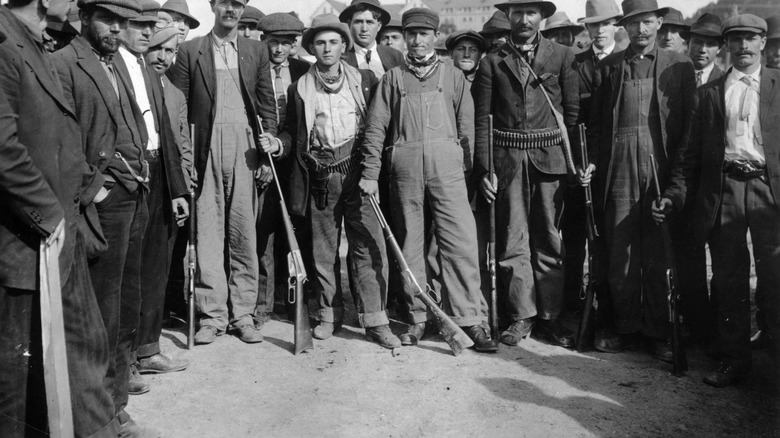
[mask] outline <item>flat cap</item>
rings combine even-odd
[[[506,14],[503,11],[499,10],[494,12],[490,19],[484,24],[482,29],[479,33],[484,36],[487,35],[499,33],[506,33],[511,31],[511,25]]]
[[[446,39],[445,43],[447,50],[451,51],[454,49],[458,42],[465,39],[474,41],[477,45],[478,49],[483,52],[486,50],[486,42],[484,38],[478,33],[472,30],[461,30],[453,33]]]
[[[439,16],[432,10],[425,8],[412,8],[403,13],[402,18],[402,26],[404,30],[408,28],[428,28],[437,31],[439,26]]]
[[[140,3],[134,0],[78,0],[77,5],[81,9],[93,7],[100,7],[122,18],[134,18],[140,15],[141,9]]]
[[[141,6],[141,10],[140,15],[131,19],[131,21],[136,22],[151,22],[156,23],[159,21],[158,12],[160,8],[160,4],[154,0],[138,0]]]
[[[766,33],[768,28],[767,23],[763,18],[750,14],[739,14],[729,18],[722,24],[722,34],[725,36],[730,33],[739,32]]]
[[[288,13],[273,13],[264,17],[259,21],[258,26],[265,34],[284,35],[291,35],[298,36],[303,34],[304,24],[296,17]]]
[[[259,21],[266,16],[263,12],[256,8],[252,6],[247,5],[244,10],[240,18],[239,23],[248,23],[259,24]]]
[[[167,27],[160,29],[153,34],[150,39],[150,43],[149,47],[152,48],[156,47],[165,43],[171,39],[178,36],[179,32],[177,28],[173,27]]]
[[[780,15],[775,15],[766,19],[767,25],[767,39],[780,39]]]
[[[169,0],[164,3],[160,9],[167,12],[174,12],[182,15],[186,17],[189,21],[189,25],[190,29],[195,29],[199,26],[199,22],[194,16],[190,14],[188,6],[186,0]]]

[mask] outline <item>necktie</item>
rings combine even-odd
[[[747,85],[741,100],[739,118],[742,121],[749,123],[750,111],[753,106],[756,102],[756,99],[759,94],[759,89],[757,81],[748,76],[744,76],[739,80]],[[759,124],[757,122],[757,118],[753,114],[753,127],[752,127],[756,141],[760,144],[763,144],[762,137]]]
[[[371,50],[367,50],[365,57],[366,63],[368,65],[370,65],[371,59]]]
[[[697,71],[696,74],[696,86],[699,87],[702,85],[702,81],[703,71]]]
[[[286,92],[281,74],[282,65],[276,65],[273,67],[275,74],[274,83],[276,98],[278,120],[280,129],[282,127],[286,118]]]

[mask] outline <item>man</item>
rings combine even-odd
[[[723,77],[700,88],[696,97],[690,138],[677,156],[669,184],[659,207],[652,210],[655,220],[663,220],[668,214],[681,211],[686,203],[692,203],[697,242],[710,244],[713,277],[711,283],[717,318],[716,351],[721,363],[716,370],[704,376],[703,382],[716,387],[729,386],[745,376],[751,365],[750,334],[750,258],[746,235],[749,230],[752,240],[756,274],[766,293],[763,300],[768,332],[776,348],[780,337],[780,309],[777,291],[780,280],[780,234],[777,227],[780,216],[778,212],[780,181],[780,162],[777,155],[780,129],[775,121],[780,114],[780,99],[776,89],[780,84],[780,72],[761,67],[761,50],[765,48],[767,23],[762,19],[748,13],[726,19],[721,28],[734,66]]]
[[[544,29],[540,31],[543,37],[553,42],[569,47],[574,46],[575,37],[583,31],[584,27],[572,23],[564,11],[558,11],[546,19]]]
[[[507,17],[503,11],[497,10],[483,26],[479,33],[485,38],[487,46],[487,53],[494,53],[507,42],[511,31],[511,26]]]
[[[180,47],[172,81],[187,97],[190,122],[195,128],[194,151],[195,173],[193,177],[197,184],[196,215],[197,224],[196,249],[198,255],[195,297],[200,326],[195,337],[195,344],[210,344],[230,326],[242,341],[249,343],[262,342],[262,333],[255,327],[252,317],[256,304],[259,266],[257,252],[266,250],[257,246],[258,241],[274,242],[269,236],[257,236],[256,226],[257,218],[263,215],[262,207],[266,204],[265,188],[271,180],[267,154],[280,152],[279,143],[272,137],[276,133],[277,123],[272,83],[264,78],[270,77],[267,46],[258,41],[238,37],[237,28],[246,0],[213,0],[210,4],[215,16],[215,23],[211,33],[186,42]],[[256,119],[260,116],[266,134],[260,134]],[[273,227],[269,226],[265,230],[270,233]]]
[[[353,46],[345,54],[346,60],[349,65],[359,69],[367,69],[372,71],[380,79],[386,71],[403,63],[403,54],[386,46],[377,44],[376,37],[381,27],[389,23],[391,15],[381,7],[378,0],[353,0],[351,4],[339,14],[339,19],[350,27]]]
[[[405,53],[406,47],[401,24],[401,21],[395,18],[391,18],[389,22],[380,29],[377,38],[378,43],[393,48],[402,53]]]
[[[658,43],[660,48],[673,51],[682,54],[688,53],[688,45],[683,35],[691,28],[685,22],[680,11],[674,8],[668,8],[668,11],[663,18],[663,23],[658,33]]]
[[[577,77],[572,67],[574,56],[570,49],[551,42],[538,32],[541,21],[555,12],[555,4],[545,1],[513,0],[495,5],[508,15],[512,28],[510,39],[498,52],[486,56],[481,62],[474,88],[477,126],[475,176],[480,181],[482,194],[487,202],[496,202],[496,251],[498,286],[511,326],[501,334],[501,343],[515,347],[532,332],[540,340],[568,348],[574,345],[572,337],[559,322],[563,301],[563,283],[564,279],[563,248],[557,226],[562,211],[568,160],[564,145],[565,138],[576,123],[579,99]],[[492,182],[488,175],[488,117],[491,113],[494,118],[494,162],[496,173]],[[565,126],[557,125],[554,110],[564,115]]]
[[[483,319],[480,306],[480,281],[475,224],[468,201],[464,171],[470,170],[471,153],[468,145],[473,137],[473,102],[464,75],[437,59],[433,45],[438,37],[439,16],[427,9],[413,8],[403,13],[402,20],[408,51],[405,64],[389,71],[382,79],[370,110],[371,115],[363,146],[364,161],[360,189],[367,195],[374,196],[378,190],[378,178],[384,152],[389,159],[390,202],[396,235],[407,263],[418,280],[426,278],[423,254],[424,232],[424,207],[427,199],[438,243],[443,287],[448,295],[448,312],[473,340],[477,351],[494,352],[498,350],[497,341],[489,339],[481,325]],[[406,284],[401,304],[403,316],[412,323],[400,339],[403,345],[415,345],[423,336],[428,318],[426,306],[415,296],[415,291]]]
[[[685,40],[688,41],[689,48],[688,55],[691,59],[695,69],[696,85],[698,87],[710,82],[714,82],[722,76],[723,72],[715,63],[719,51],[724,43],[721,33],[721,21],[719,17],[713,14],[705,13],[695,21],[688,31],[683,33]]]
[[[186,198],[188,193],[178,148],[171,126],[171,120],[164,102],[162,83],[158,75],[149,69],[143,57],[151,43],[151,38],[158,22],[157,13],[160,5],[153,0],[141,0],[141,15],[131,18],[122,36],[122,43],[115,64],[119,72],[129,79],[132,86],[133,96],[143,115],[143,121],[149,136],[144,152],[149,171],[149,191],[145,199],[149,213],[147,225],[142,232],[143,236],[141,263],[141,298],[139,303],[131,303],[138,314],[136,325],[125,327],[134,333],[135,339],[132,345],[133,359],[129,387],[130,394],[139,394],[149,391],[148,383],[144,382],[139,373],[164,373],[184,370],[189,361],[171,359],[161,353],[159,343],[161,331],[165,291],[177,229],[189,216],[189,207]]]
[[[445,44],[451,55],[454,67],[463,72],[468,82],[470,87],[473,83],[479,63],[486,48],[486,41],[480,34],[474,31],[469,30],[467,31],[456,31],[447,38]]]
[[[360,321],[368,339],[390,349],[400,347],[400,340],[391,332],[385,306],[387,299],[387,261],[382,230],[369,202],[359,191],[360,146],[368,114],[368,106],[377,78],[369,71],[359,71],[340,59],[351,44],[349,27],[332,15],[326,14],[314,18],[312,25],[303,36],[302,43],[317,59],[316,64],[289,88],[287,129],[280,135],[286,149],[294,154],[290,194],[291,209],[294,214],[307,217],[306,225],[311,231],[315,277],[314,288],[318,296],[320,324],[312,331],[316,339],[328,339],[341,328],[344,315],[339,256],[339,245],[343,220],[348,242],[349,268],[352,279],[351,289]]]
[[[690,106],[695,88],[693,66],[690,60],[676,52],[660,49],[655,40],[667,9],[658,7],[656,0],[625,0],[622,5],[624,17],[617,23],[626,29],[630,42],[626,50],[612,54],[600,61],[594,77],[588,141],[590,165],[580,175],[582,184],[588,184],[595,169],[594,203],[603,216],[603,228],[608,264],[607,280],[614,308],[616,334],[609,331],[597,332],[595,348],[604,352],[618,352],[637,347],[643,336],[646,349],[656,358],[665,361],[673,361],[672,352],[667,342],[670,331],[663,244],[660,229],[651,222],[649,210],[655,196],[650,168],[650,154],[654,154],[658,163],[660,183],[665,186],[669,165],[689,123]]]
[[[178,42],[180,46],[187,38],[189,31],[199,27],[199,22],[190,12],[186,0],[168,0],[161,6],[160,11],[166,12],[171,16],[173,24],[179,31]]]
[[[244,12],[241,16],[238,27],[238,32],[241,36],[255,40],[260,40],[262,32],[259,26],[259,22],[265,15],[262,11],[252,6],[247,5]]]
[[[780,69],[780,14],[767,18],[768,29],[766,46],[764,50],[764,56],[767,68]]]
[[[39,274],[38,249],[43,239],[52,248],[59,247],[59,269],[70,391],[75,436],[116,437],[120,430],[109,388],[104,380],[109,358],[108,342],[88,270],[83,229],[86,223],[80,212],[87,208],[94,210],[92,203],[101,186],[102,176],[86,164],[76,115],[65,96],[44,46],[43,31],[50,20],[63,21],[68,14],[69,1],[15,0],[0,8],[0,28],[8,37],[0,33],[0,172],[0,203],[5,206],[0,213],[0,247],[4,248],[0,262],[0,320],[5,328],[0,335],[0,368],[6,371],[0,376],[0,435],[8,438],[36,436],[48,430],[41,336],[41,320]]]

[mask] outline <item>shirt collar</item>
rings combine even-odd
[[[715,66],[715,62],[712,62],[706,67],[700,70],[694,70],[697,72],[695,73],[702,72],[702,76],[704,76],[709,77]]]
[[[110,54],[104,55],[100,54],[95,48],[90,45],[90,47],[92,51],[99,61],[105,64],[112,64],[114,54]]]
[[[377,53],[376,46],[377,48],[377,46],[376,42],[374,42],[371,47],[367,48],[362,47],[356,44],[355,43],[354,47],[356,54],[360,54],[363,55],[369,51],[371,51],[375,53]]]
[[[594,55],[596,55],[599,53],[603,53],[606,55],[610,55],[614,50],[617,44],[613,41],[611,44],[602,50],[600,50],[593,45],[591,45],[592,50]]]
[[[284,59],[286,60],[280,64],[273,64],[272,62],[271,69],[273,69],[278,65],[279,65],[283,68],[289,68],[289,61],[288,59]]]
[[[651,50],[643,55],[636,53],[633,48],[629,45],[625,53],[626,60],[631,61],[637,58],[646,57],[652,59],[656,59],[658,51],[658,45],[654,42]]]
[[[218,37],[212,30],[211,34],[211,38],[212,37],[217,46],[222,46],[224,43],[228,43],[234,48],[232,49],[237,50],[237,37],[238,37],[237,33],[232,36],[232,38],[222,38]]]
[[[740,71],[732,67],[728,75],[727,81],[727,85],[730,85],[741,80],[742,77],[747,76],[751,77],[755,81],[760,84],[761,72],[762,67],[759,68],[754,72],[748,75],[747,75]]]

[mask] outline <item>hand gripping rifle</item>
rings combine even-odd
[[[584,307],[579,325],[575,347],[577,351],[582,352],[589,348],[594,343],[595,329],[594,295],[597,284],[596,265],[594,256],[595,246],[595,239],[599,237],[595,221],[591,187],[588,184],[585,188],[586,223],[588,246],[588,273],[583,276],[579,298],[584,301]],[[587,149],[586,128],[584,124],[579,124],[580,147],[583,171],[587,168],[589,163]]]
[[[188,289],[187,293],[188,311],[188,322],[187,347],[189,351],[194,348],[195,325],[195,305],[194,301],[195,293],[196,255],[195,242],[196,238],[195,191],[194,185],[191,184],[189,188],[190,214],[189,218],[187,251],[188,257]],[[190,124],[190,144],[195,145],[194,136],[195,132],[194,125]],[[194,169],[195,158],[193,153],[192,168]],[[189,175],[193,176],[192,169]]]
[[[688,368],[687,357],[682,342],[682,328],[680,320],[680,302],[679,287],[675,267],[675,262],[670,232],[668,227],[668,223],[666,220],[660,224],[667,266],[666,273],[666,285],[668,293],[667,296],[670,318],[672,325],[673,375],[680,378]],[[656,205],[660,207],[662,194],[658,177],[657,164],[654,155],[650,153],[651,167],[656,193]]]
[[[496,253],[495,249],[496,241],[496,217],[495,200],[489,204],[489,229],[488,252],[488,270],[491,282],[489,310],[489,322],[491,334],[491,339],[498,340],[497,292],[496,259]],[[493,115],[488,115],[488,150],[489,178],[492,185],[495,173],[493,158]]]
[[[294,329],[294,355],[314,349],[310,326],[308,308],[303,287],[307,279],[306,271],[303,263],[302,256],[287,208],[272,156],[269,152],[269,161],[275,183],[278,190],[280,207],[287,237],[289,249],[287,261],[289,275],[288,284],[288,300],[291,304],[295,304]],[[262,120],[258,115],[257,122],[258,132],[263,133]]]
[[[378,200],[373,194],[369,198],[370,202],[383,230],[386,239],[399,265],[403,277],[408,287],[412,288],[416,297],[420,299],[432,313],[437,326],[442,336],[456,357],[461,351],[474,345],[472,341],[461,328],[456,325],[442,310],[420,285],[412,273],[392,232],[380,209]]]

